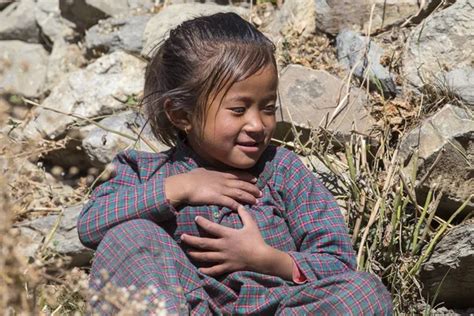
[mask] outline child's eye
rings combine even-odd
[[[265,105],[264,112],[271,114],[277,113],[276,112],[278,108],[278,106],[274,105],[267,105],[266,107]]]
[[[231,110],[231,111],[237,114],[241,114],[245,113],[246,108],[244,107],[234,107],[229,109]]]

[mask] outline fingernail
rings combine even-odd
[[[252,180],[252,182],[257,182],[257,178],[254,177]]]
[[[184,240],[185,234],[182,234],[180,237],[181,240]]]
[[[261,191],[259,191],[259,197],[262,197],[263,196],[263,192]]]
[[[200,216],[196,216],[194,220],[197,221],[199,217]]]

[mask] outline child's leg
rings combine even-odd
[[[201,311],[205,313],[209,311],[209,298],[203,289],[195,267],[190,262],[181,249],[166,231],[151,221],[138,219],[125,222],[108,231],[97,250],[91,273],[91,287],[94,291],[103,292],[107,283],[120,288],[132,287],[136,289],[144,289],[153,288],[152,293],[147,297],[148,301],[156,303],[164,300],[166,308],[169,314],[187,314],[190,307],[193,311]],[[99,294],[99,300],[93,304],[93,308],[101,313],[100,309],[106,308],[108,313],[114,313],[114,307],[104,301]]]
[[[393,309],[390,295],[378,278],[368,273],[353,271],[336,276],[315,281],[295,288],[291,295],[281,305],[282,307],[277,314],[280,315],[304,315],[308,314],[327,315],[391,315]]]

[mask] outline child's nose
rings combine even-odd
[[[251,132],[263,132],[264,128],[264,124],[262,118],[257,114],[251,114],[253,115],[249,115],[248,120],[246,126],[246,131]]]

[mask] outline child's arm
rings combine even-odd
[[[294,153],[285,150],[278,162],[279,166],[276,168],[282,175],[281,191],[286,207],[286,218],[292,236],[299,251],[288,253],[294,260],[301,272],[310,280],[318,279],[356,269],[354,252],[344,219],[333,196],[321,183],[304,165]]]
[[[163,154],[147,154],[130,150],[119,154],[113,161],[114,173],[111,179],[103,184],[93,192],[88,203],[84,207],[78,219],[78,233],[83,244],[91,248],[96,248],[108,230],[116,225],[131,219],[147,219],[157,222],[165,221],[175,216],[176,211],[174,207],[182,203],[199,205],[208,204],[217,204],[237,209],[239,202],[243,203],[254,204],[261,193],[255,185],[256,179],[251,174],[243,172],[220,172],[199,168],[186,173],[170,175],[170,167],[166,165],[167,155]]]
[[[148,164],[155,169],[151,176],[143,178],[140,172],[140,153],[132,150],[119,153],[112,162],[114,169],[111,179],[99,186],[91,195],[89,200],[85,205],[79,217],[77,226],[80,240],[86,247],[96,248],[109,229],[121,223],[131,219],[149,219],[155,221],[161,221],[171,218],[174,214],[175,210],[166,198],[164,190],[164,182],[166,170],[159,169],[165,163],[167,158],[165,154],[155,156],[157,164]]]

